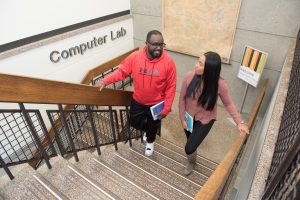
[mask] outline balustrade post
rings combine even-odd
[[[55,122],[53,121],[49,111],[47,111],[47,114],[49,119],[54,132],[55,136],[54,136],[57,143],[58,148],[62,156],[64,156],[65,152],[64,147],[63,149],[63,144],[60,139],[59,134],[56,128]]]
[[[49,158],[47,153],[42,145],[42,144],[36,131],[34,127],[30,117],[28,113],[26,111],[25,107],[23,103],[19,103],[20,108],[23,115],[27,124],[28,124],[29,128],[36,143],[40,153],[45,160],[46,166],[47,164],[48,169],[51,169],[52,167],[49,161]]]
[[[49,136],[48,133],[46,126],[44,122],[40,113],[39,111],[37,114],[40,120],[41,126],[45,134],[46,138],[48,142],[52,152],[55,154],[57,154],[55,149]]]
[[[92,131],[95,142],[96,147],[98,155],[101,155],[100,147],[97,135],[97,130],[96,132],[95,124],[93,118],[92,112],[90,106],[88,105],[86,105],[86,107],[88,115],[89,120],[91,124]]]
[[[11,180],[15,178],[14,177],[10,171],[8,167],[0,155],[0,163],[1,165],[5,171],[7,175],[8,175]]]
[[[131,141],[132,136],[130,126],[130,121],[129,112],[129,108],[130,107],[126,106],[126,114],[127,120],[128,132],[128,136],[125,136],[128,138],[126,139],[130,141],[129,142],[130,147],[132,147],[132,139]],[[142,142],[142,138],[141,136],[141,140]]]
[[[112,112],[112,106],[109,106],[109,112],[111,125],[113,136],[115,148],[115,150],[118,150],[116,136],[115,126],[114,123],[114,118]]]
[[[77,151],[74,144],[71,134],[71,132],[70,132],[66,118],[64,114],[63,108],[61,104],[58,104],[59,109],[63,124],[64,124],[66,131],[67,136],[69,140],[73,153],[74,157],[76,162],[80,161],[79,160],[77,153]]]

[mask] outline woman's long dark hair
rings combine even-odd
[[[200,97],[198,99],[198,105],[200,105],[206,109],[207,110],[212,111],[215,106],[217,100],[218,90],[218,82],[220,77],[221,67],[221,60],[220,55],[214,52],[208,52],[203,55],[206,57],[204,67],[204,72],[202,76],[195,74],[195,75],[190,83],[187,88],[186,96],[184,97],[189,97],[192,95],[194,99],[195,97],[196,91],[200,90],[201,86],[201,79],[203,79],[202,84],[203,82],[203,89],[202,89]]]

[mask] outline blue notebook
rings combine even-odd
[[[164,101],[161,102],[150,107],[151,113],[154,120],[160,119],[159,118],[160,114],[162,110],[164,107]]]
[[[185,117],[187,124],[187,131],[191,132],[192,134],[193,128],[193,121],[194,121],[192,116],[187,112],[185,112]]]

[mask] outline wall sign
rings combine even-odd
[[[247,46],[245,46],[245,47],[241,64],[238,75],[238,77],[253,86],[256,87],[258,83],[260,78],[267,59],[267,53],[261,51],[251,47]]]
[[[50,54],[50,58],[51,62],[56,63],[57,63],[62,59],[68,59],[74,56],[81,55],[83,55],[89,50],[106,44],[108,40],[114,41],[115,40],[124,37],[126,34],[126,29],[122,27],[119,30],[115,31],[110,31],[110,33],[105,35],[93,37],[90,41],[85,42],[67,49],[58,51],[59,50],[53,50]]]

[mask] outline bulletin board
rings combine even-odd
[[[191,55],[198,56],[208,51],[214,51],[219,53],[224,63],[229,63],[237,21],[241,3],[241,0],[163,0],[163,32],[166,45],[166,49]]]

